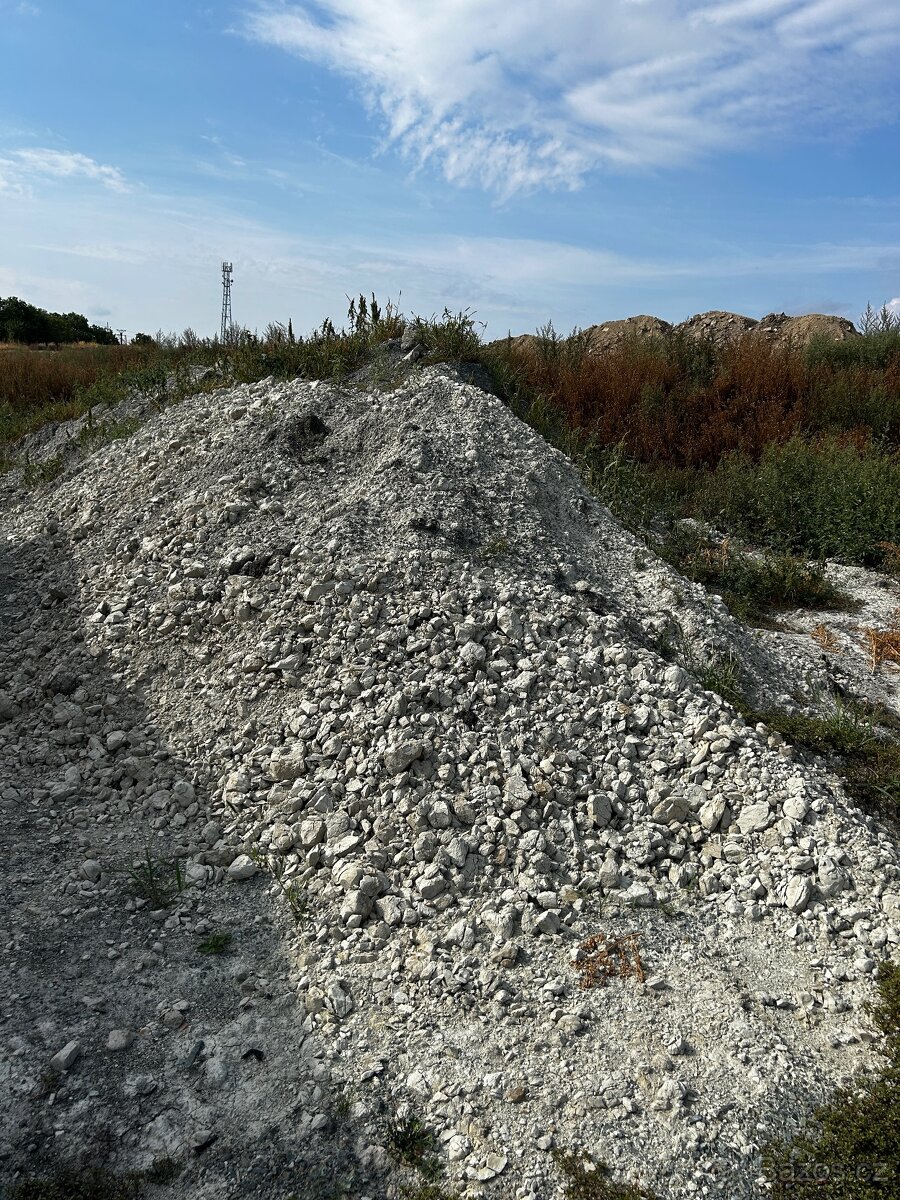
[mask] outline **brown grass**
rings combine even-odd
[[[879,630],[870,627],[865,630],[873,674],[881,663],[889,663],[900,667],[900,607],[892,615],[891,623],[887,629]]]
[[[101,375],[113,373],[144,364],[147,353],[142,347],[79,345],[57,350],[42,350],[6,345],[0,365],[0,403],[5,403],[15,412],[50,403],[64,404],[73,398],[78,387],[90,387]]]
[[[819,623],[813,629],[810,636],[820,645],[823,651],[834,654],[841,654],[840,645],[832,631],[823,623]]]
[[[580,944],[578,954],[572,962],[580,978],[580,988],[585,989],[605,985],[613,977],[627,978],[632,977],[642,983],[646,978],[639,950],[639,933],[633,932],[623,936],[610,938],[602,934],[593,935]]]
[[[109,391],[121,373],[142,369],[160,356],[157,347],[84,344],[78,344],[54,350],[5,345],[0,354],[0,447],[12,445],[24,435],[48,423],[68,420],[82,415],[91,404],[98,385]]]
[[[513,344],[499,349],[523,374],[528,384],[560,411],[569,426],[607,446],[622,445],[627,453],[640,461],[680,468],[713,467],[728,453],[742,453],[757,460],[768,446],[787,443],[792,437],[840,434],[852,444],[863,446],[876,436],[895,440],[900,432],[900,352],[883,367],[812,360],[805,352],[745,339],[718,351],[676,339],[655,344],[634,340],[602,353]]]

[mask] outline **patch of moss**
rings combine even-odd
[[[636,1184],[615,1182],[611,1177],[608,1166],[602,1162],[595,1162],[588,1157],[556,1149],[552,1152],[553,1160],[564,1178],[566,1200],[656,1200],[655,1195]]]

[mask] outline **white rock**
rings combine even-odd
[[[98,883],[102,874],[102,868],[100,862],[89,859],[82,862],[80,870],[85,879],[92,883]]]
[[[784,815],[794,820],[803,821],[809,810],[809,804],[804,795],[795,795],[787,798],[782,805],[782,810]]]
[[[772,815],[768,803],[760,802],[743,806],[737,818],[737,825],[742,833],[749,834],[762,831],[769,825]]]
[[[389,774],[396,775],[406,770],[409,766],[424,754],[424,744],[418,740],[409,740],[398,744],[386,751],[384,761],[385,767]]]
[[[119,1052],[128,1049],[133,1043],[135,1039],[135,1035],[131,1030],[125,1029],[112,1029],[108,1035],[106,1046],[109,1051],[114,1052]]]
[[[613,814],[612,804],[608,796],[603,794],[594,794],[587,798],[587,813],[594,826],[598,828],[604,828],[609,825]]]
[[[709,832],[714,831],[720,824],[726,808],[726,800],[720,795],[715,795],[701,805],[699,812],[699,817],[702,828]]]
[[[341,1020],[354,1010],[354,1001],[349,991],[339,983],[333,983],[327,991],[327,1003],[330,1010]]]
[[[227,872],[228,878],[234,881],[244,881],[250,879],[258,872],[258,868],[250,856],[246,854],[242,854],[237,856],[227,868]]]
[[[74,1065],[82,1053],[82,1048],[80,1043],[76,1040],[71,1040],[59,1051],[51,1058],[50,1063],[51,1068],[58,1072],[68,1072]]]
[[[483,665],[486,659],[487,653],[485,647],[478,643],[473,641],[464,645],[460,651],[460,659],[464,666],[471,669],[477,668]]]
[[[813,886],[808,877],[803,875],[793,875],[788,882],[785,891],[785,904],[787,908],[796,913],[800,913],[805,910],[812,896]]]

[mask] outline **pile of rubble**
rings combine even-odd
[[[396,1196],[404,1178],[399,1133],[413,1117],[431,1131],[448,1195],[551,1200],[564,1192],[551,1150],[586,1151],[665,1196],[756,1197],[766,1140],[792,1132],[815,1101],[872,1057],[864,1010],[875,968],[900,945],[900,867],[890,834],[846,800],[838,781],[738,715],[661,650],[673,620],[696,656],[738,653],[764,701],[785,701],[808,666],[737,626],[720,603],[661,563],[586,492],[571,464],[490,395],[443,368],[424,368],[392,392],[272,380],[195,397],[149,420],[131,437],[98,450],[51,487],[9,505],[0,546],[0,745],[4,754],[5,875],[13,919],[5,943],[0,1171],[7,1176],[65,1160],[142,1170],[167,1157],[182,1169],[161,1195],[287,1197],[322,1177],[357,1197]]]
[[[618,348],[626,341],[663,338],[672,334],[707,340],[721,348],[747,337],[759,337],[770,343],[787,348],[804,348],[816,337],[841,342],[861,336],[854,325],[847,319],[831,315],[813,314],[790,316],[784,313],[771,313],[758,320],[741,314],[715,310],[694,315],[675,325],[655,316],[641,315],[589,326],[584,332],[590,351],[600,353]],[[541,340],[536,335],[524,334],[495,343],[500,346],[523,349],[536,347]]]

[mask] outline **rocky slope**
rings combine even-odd
[[[8,924],[4,942],[1,1172],[6,1182],[61,1160],[140,1170],[167,1156],[182,1172],[151,1193],[177,1197],[264,1196],[398,1196],[397,1123],[414,1114],[433,1130],[449,1195],[552,1200],[563,1195],[551,1148],[583,1149],[667,1196],[760,1196],[761,1147],[795,1127],[809,1107],[872,1055],[863,1009],[876,965],[900,946],[900,867],[891,835],[847,801],[838,782],[744,720],[659,650],[674,617],[694,658],[735,651],[764,700],[795,693],[809,661],[737,626],[721,605],[658,561],[589,496],[569,463],[490,395],[442,368],[425,368],[393,391],[270,381],[196,397],[150,419],[130,438],[98,450],[41,494],[9,497],[0,545],[0,736]],[[147,850],[157,872],[179,855],[187,886],[177,895],[137,896],[127,868]],[[206,956],[197,947],[218,931],[231,933],[230,954]]]

